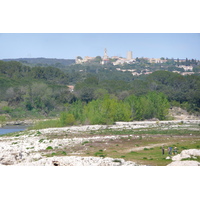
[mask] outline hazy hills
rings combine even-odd
[[[4,61],[17,61],[27,65],[35,66],[38,65],[43,65],[43,66],[48,65],[55,66],[56,68],[56,64],[58,68],[60,66],[58,65],[67,66],[75,63],[75,59],[62,59],[50,58],[46,58],[40,57],[42,58],[25,58],[9,59],[1,59]]]

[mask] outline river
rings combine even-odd
[[[18,125],[19,126],[14,125],[12,126],[5,126],[1,128],[0,129],[0,135],[6,134],[9,133],[22,131],[26,129],[27,127],[28,126],[24,126]]]

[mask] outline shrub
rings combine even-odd
[[[48,150],[54,149],[50,146],[49,146],[45,149]]]
[[[0,122],[5,122],[6,121],[6,117],[4,116],[0,116]]]
[[[89,143],[89,141],[85,141],[81,144],[83,145],[87,143]]]
[[[138,152],[132,151],[129,153],[134,154]]]
[[[43,134],[39,131],[38,130],[36,134],[38,135],[40,135]]]
[[[182,146],[181,149],[187,149],[187,147]]]
[[[61,113],[60,117],[60,121],[62,126],[70,125],[74,125],[76,120],[75,119],[74,115],[70,113],[62,112],[64,113]]]
[[[12,108],[8,107],[10,106],[5,106],[1,109],[6,113],[11,113],[12,112]]]
[[[63,150],[61,154],[63,155],[67,155],[68,154],[64,151]]]

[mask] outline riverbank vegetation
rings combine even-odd
[[[142,120],[154,118],[161,120],[167,119],[168,110],[170,106],[182,107],[191,113],[199,114],[200,110],[200,75],[183,76],[177,73],[166,71],[156,71],[149,75],[134,76],[129,72],[117,71],[115,66],[108,66],[106,68],[96,64],[93,66],[92,64],[84,65],[71,65],[61,69],[49,66],[37,66],[31,67],[16,61],[7,61],[9,62],[0,61],[0,113],[2,120],[10,120],[30,118],[60,118],[57,122],[53,121],[50,123],[59,126],[78,124],[111,124],[115,121],[121,121]],[[68,85],[75,86],[73,91],[69,90]],[[83,72],[79,70],[82,66]]]

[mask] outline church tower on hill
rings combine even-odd
[[[104,55],[102,60],[102,64],[107,64],[109,62],[109,58],[107,54],[107,49],[105,47],[104,51]]]

